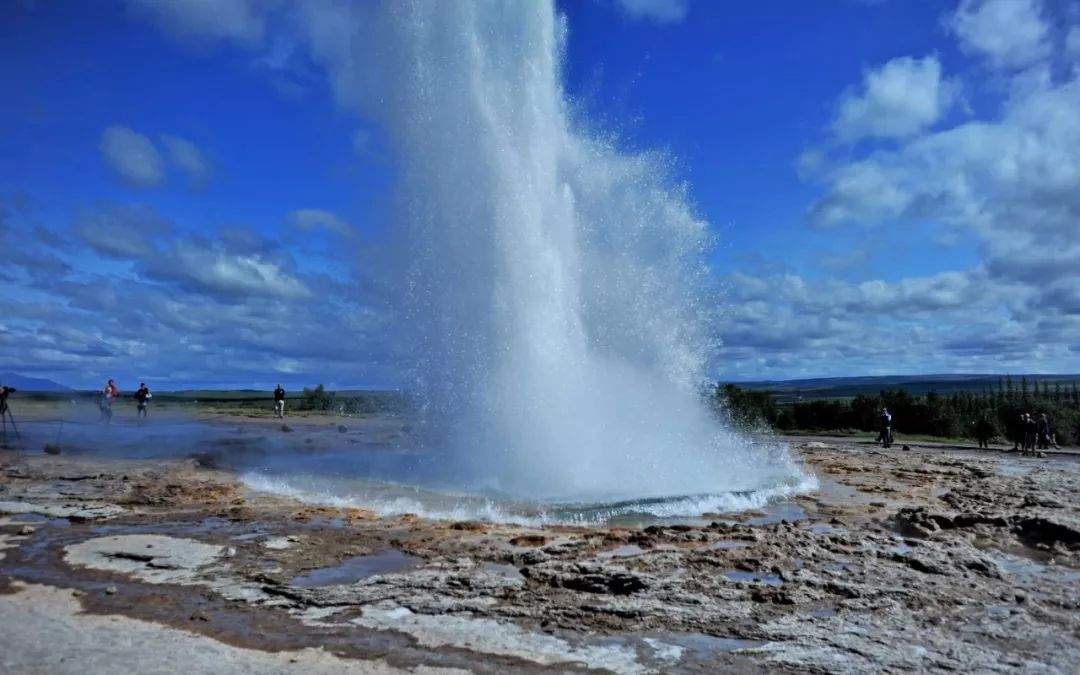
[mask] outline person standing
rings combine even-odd
[[[1029,413],[1024,413],[1024,452],[1034,452],[1036,443],[1037,431],[1037,423],[1033,415]]]
[[[141,382],[139,387],[134,396],[137,403],[137,417],[142,418],[146,418],[148,415],[148,401],[153,397],[148,387],[145,382]]]
[[[280,383],[279,383],[274,391],[275,411],[276,415],[283,420],[284,414],[286,392]]]
[[[893,439],[892,434],[892,416],[887,408],[883,408],[880,417],[882,447],[888,448],[891,447]]]
[[[1042,413],[1037,424],[1038,449],[1049,449],[1051,438],[1051,426],[1048,417],[1046,413]]]
[[[110,424],[112,420],[113,412],[112,406],[120,394],[120,390],[113,379],[109,379],[106,384],[101,393],[99,422]]]
[[[989,448],[989,441],[994,436],[995,430],[988,414],[984,411],[974,424],[973,433],[977,440],[980,449]]]

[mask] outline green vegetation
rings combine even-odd
[[[1076,382],[1029,380],[1024,376],[1017,385],[1009,376],[979,392],[955,392],[945,396],[931,390],[920,396],[903,389],[883,390],[874,395],[860,393],[851,398],[782,402],[771,392],[747,390],[732,384],[717,386],[714,395],[715,404],[740,428],[757,429],[768,427],[783,431],[873,432],[877,430],[879,411],[886,406],[893,415],[894,430],[905,435],[938,438],[976,438],[980,432],[1013,442],[1021,438],[1020,413],[1047,414],[1056,433],[1059,444],[1080,444],[1080,390]]]
[[[393,413],[402,411],[407,404],[404,395],[394,392],[364,392],[336,393],[327,391],[321,383],[313,389],[304,388],[301,396],[292,406],[293,410],[332,412],[350,415],[363,415],[381,412]]]

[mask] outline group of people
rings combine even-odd
[[[1015,436],[1013,450],[1026,453],[1058,447],[1055,430],[1047,414],[1043,413],[1037,419],[1030,412],[1021,413],[1019,428],[1021,432]]]
[[[111,423],[113,415],[113,405],[121,397],[121,392],[114,379],[109,379],[101,391],[99,406],[100,410],[100,416],[98,421],[106,424]],[[152,394],[145,382],[141,382],[133,396],[137,406],[137,418],[148,418],[148,403],[152,398]],[[278,384],[274,391],[275,411],[276,416],[283,419],[285,405],[286,393],[282,385]]]
[[[99,405],[100,412],[99,421],[107,424],[111,423],[113,415],[113,405],[121,397],[121,392],[114,379],[109,379],[102,390]],[[148,417],[148,404],[152,397],[152,393],[145,382],[141,382],[139,387],[133,396],[137,406],[137,417],[142,418]]]

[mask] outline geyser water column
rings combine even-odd
[[[483,488],[528,498],[593,502],[767,489],[798,481],[799,473],[782,450],[756,445],[720,426],[698,395],[708,353],[714,304],[704,260],[711,242],[707,224],[694,217],[682,190],[671,187],[658,157],[624,155],[572,125],[559,67],[567,28],[551,2],[508,0],[429,2],[395,0],[365,9],[350,39],[335,42],[353,50],[332,75],[360,81],[358,103],[385,128],[396,159],[398,179],[396,216],[399,303],[411,352],[412,387],[422,396],[426,444],[435,461],[471,489]]]

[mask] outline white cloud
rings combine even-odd
[[[855,283],[832,279],[807,279],[791,274],[756,276],[736,272],[724,278],[727,293],[726,318],[720,329],[723,343],[718,364],[722,373],[784,377],[847,373],[876,374],[912,372],[987,372],[1029,369],[1037,362],[1042,369],[1074,370],[1076,333],[1080,326],[1080,314],[1057,314],[1055,308],[1068,303],[1080,306],[1080,285],[1039,288],[1002,279],[980,268],[889,281],[877,280]]]
[[[995,232],[1013,235],[1023,231],[1074,235],[1080,204],[1080,117],[1074,113],[1080,106],[1080,80],[1075,79],[1044,89],[1020,90],[1007,102],[998,121],[972,121],[941,131],[914,138],[895,151],[875,153],[840,165],[827,172],[828,192],[813,208],[812,217],[821,224],[848,222],[879,222],[897,218],[920,219],[932,218],[973,229],[987,236]]]
[[[817,175],[826,185],[825,193],[810,207],[810,221],[819,225],[887,226],[881,236],[896,238],[898,233],[931,232],[918,246],[929,246],[935,230],[970,241],[979,260],[970,269],[896,281],[871,280],[856,284],[822,282],[798,297],[784,291],[791,284],[778,278],[763,278],[754,287],[762,298],[774,297],[777,309],[757,320],[763,330],[784,316],[823,315],[854,322],[859,345],[848,346],[848,357],[862,360],[891,334],[898,361],[916,362],[925,373],[940,362],[942,370],[1031,368],[1076,369],[1075,332],[1080,324],[1080,130],[1080,70],[1067,73],[1037,61],[1048,54],[1049,37],[1037,3],[963,3],[955,21],[956,32],[964,47],[986,55],[995,65],[1025,68],[970,83],[1008,94],[996,111],[937,131],[925,124],[900,138],[894,149],[875,147],[814,155],[815,162],[801,162],[803,176]],[[778,363],[808,352],[804,346],[787,349]]]
[[[264,4],[254,0],[127,0],[129,8],[135,14],[149,19],[167,32],[180,39],[233,39],[252,44],[262,41],[266,22],[262,12]]]
[[[122,126],[110,126],[104,131],[99,147],[105,162],[122,180],[136,187],[151,187],[160,184],[164,178],[164,162],[149,138]]]
[[[285,299],[296,299],[310,296],[311,292],[302,281],[286,271],[277,263],[257,254],[230,252],[219,246],[206,246],[189,240],[180,240],[157,261],[146,261],[143,266],[144,274],[152,278],[169,278],[196,288],[221,294],[242,296],[255,295]]]
[[[1065,50],[1067,55],[1073,59],[1080,61],[1080,26],[1072,26],[1067,33],[1065,41]]]
[[[286,219],[288,223],[303,230],[324,229],[346,236],[354,234],[353,227],[333,213],[324,210],[314,209],[300,209],[290,212]]]
[[[841,99],[838,115],[833,125],[835,133],[844,141],[853,141],[866,137],[905,137],[918,133],[941,119],[954,100],[955,86],[942,79],[940,63],[934,55],[919,59],[906,56],[891,60],[879,68],[864,73],[861,91],[848,93]]]
[[[1042,15],[1042,6],[1040,0],[964,0],[949,21],[949,25],[959,38],[961,47],[966,51],[984,56],[996,67],[1022,68],[1045,58],[1050,54],[1049,27]]]
[[[192,186],[199,187],[204,185],[209,180],[211,169],[209,162],[199,148],[191,141],[171,135],[162,135],[161,141],[167,150],[171,163],[186,173]]]
[[[658,23],[677,23],[684,20],[688,11],[688,0],[615,0],[621,9],[631,18],[636,19],[652,20]]]
[[[146,205],[125,205],[111,207],[82,214],[74,229],[93,250],[104,256],[121,259],[137,259],[153,257],[157,253],[158,242],[172,232],[171,224]]]

